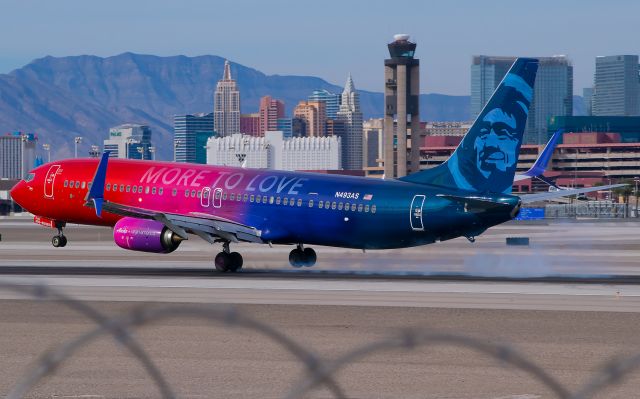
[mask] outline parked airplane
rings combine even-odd
[[[558,142],[563,132],[563,129],[558,129],[552,136],[530,169],[521,174],[516,174],[513,181],[515,182],[532,178],[540,178],[544,173],[549,162],[552,157]],[[556,186],[554,184],[543,178],[541,180],[553,186]]]
[[[229,248],[235,242],[295,245],[288,258],[293,266],[312,266],[316,261],[316,252],[307,245],[323,245],[363,249],[399,248],[422,245],[464,236],[471,242],[488,228],[515,218],[522,203],[610,188],[617,185],[516,196],[511,194],[520,145],[532,96],[538,61],[522,58],[516,61],[452,156],[442,165],[398,179],[379,179],[269,170],[248,169],[177,163],[112,159],[105,152],[99,162],[94,159],[72,159],[48,163],[35,169],[10,192],[14,200],[34,215],[36,222],[59,230],[52,240],[54,247],[63,247],[68,242],[62,231],[67,223],[113,226],[115,244],[125,249],[162,253],[172,252],[192,233],[211,243],[221,243],[223,249],[215,258],[215,268],[221,271],[236,271],[243,266],[243,257]]]

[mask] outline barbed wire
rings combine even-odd
[[[286,394],[285,399],[298,399],[319,386],[326,386],[335,398],[348,398],[346,394],[334,377],[346,366],[383,351],[396,350],[413,350],[419,348],[445,345],[465,348],[495,359],[502,364],[512,366],[526,373],[545,387],[559,399],[589,399],[609,386],[619,383],[623,378],[640,369],[640,353],[610,360],[603,366],[579,389],[573,393],[542,367],[510,346],[503,344],[494,344],[466,335],[460,335],[415,328],[403,329],[387,337],[355,348],[333,359],[323,359],[314,352],[277,329],[240,311],[232,306],[184,304],[136,307],[122,315],[108,317],[86,302],[75,299],[44,284],[18,284],[0,281],[0,290],[8,290],[41,300],[50,300],[58,302],[88,318],[97,325],[94,329],[74,337],[41,355],[17,381],[6,397],[12,399],[24,398],[43,378],[53,375],[60,366],[80,349],[102,336],[109,335],[118,343],[122,344],[142,365],[164,398],[176,398],[174,390],[139,342],[134,336],[135,329],[148,324],[168,319],[183,318],[197,319],[233,328],[243,328],[265,336],[283,348],[304,365],[306,373]]]

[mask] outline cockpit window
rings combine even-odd
[[[35,175],[34,173],[30,173],[24,178],[25,182],[30,182],[35,179]]]

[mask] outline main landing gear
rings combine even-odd
[[[303,266],[308,267],[315,265],[317,258],[316,252],[311,248],[304,248],[303,244],[299,244],[296,248],[290,252],[289,257],[289,261],[292,266],[298,268]]]
[[[229,242],[223,242],[223,251],[217,254],[215,258],[215,266],[217,271],[224,272],[237,272],[242,268],[243,264],[243,259],[240,253],[236,252],[230,252]]]
[[[57,226],[58,234],[52,238],[51,242],[52,242],[53,247],[65,247],[67,243],[67,239],[65,235],[64,237],[63,230],[63,226]]]

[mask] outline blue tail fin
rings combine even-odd
[[[533,98],[533,89],[538,66],[538,59],[518,58],[514,63],[455,151],[446,162],[434,168],[412,174],[400,180],[424,184],[431,184],[475,192],[510,193],[516,169],[520,147],[530,106]]]

